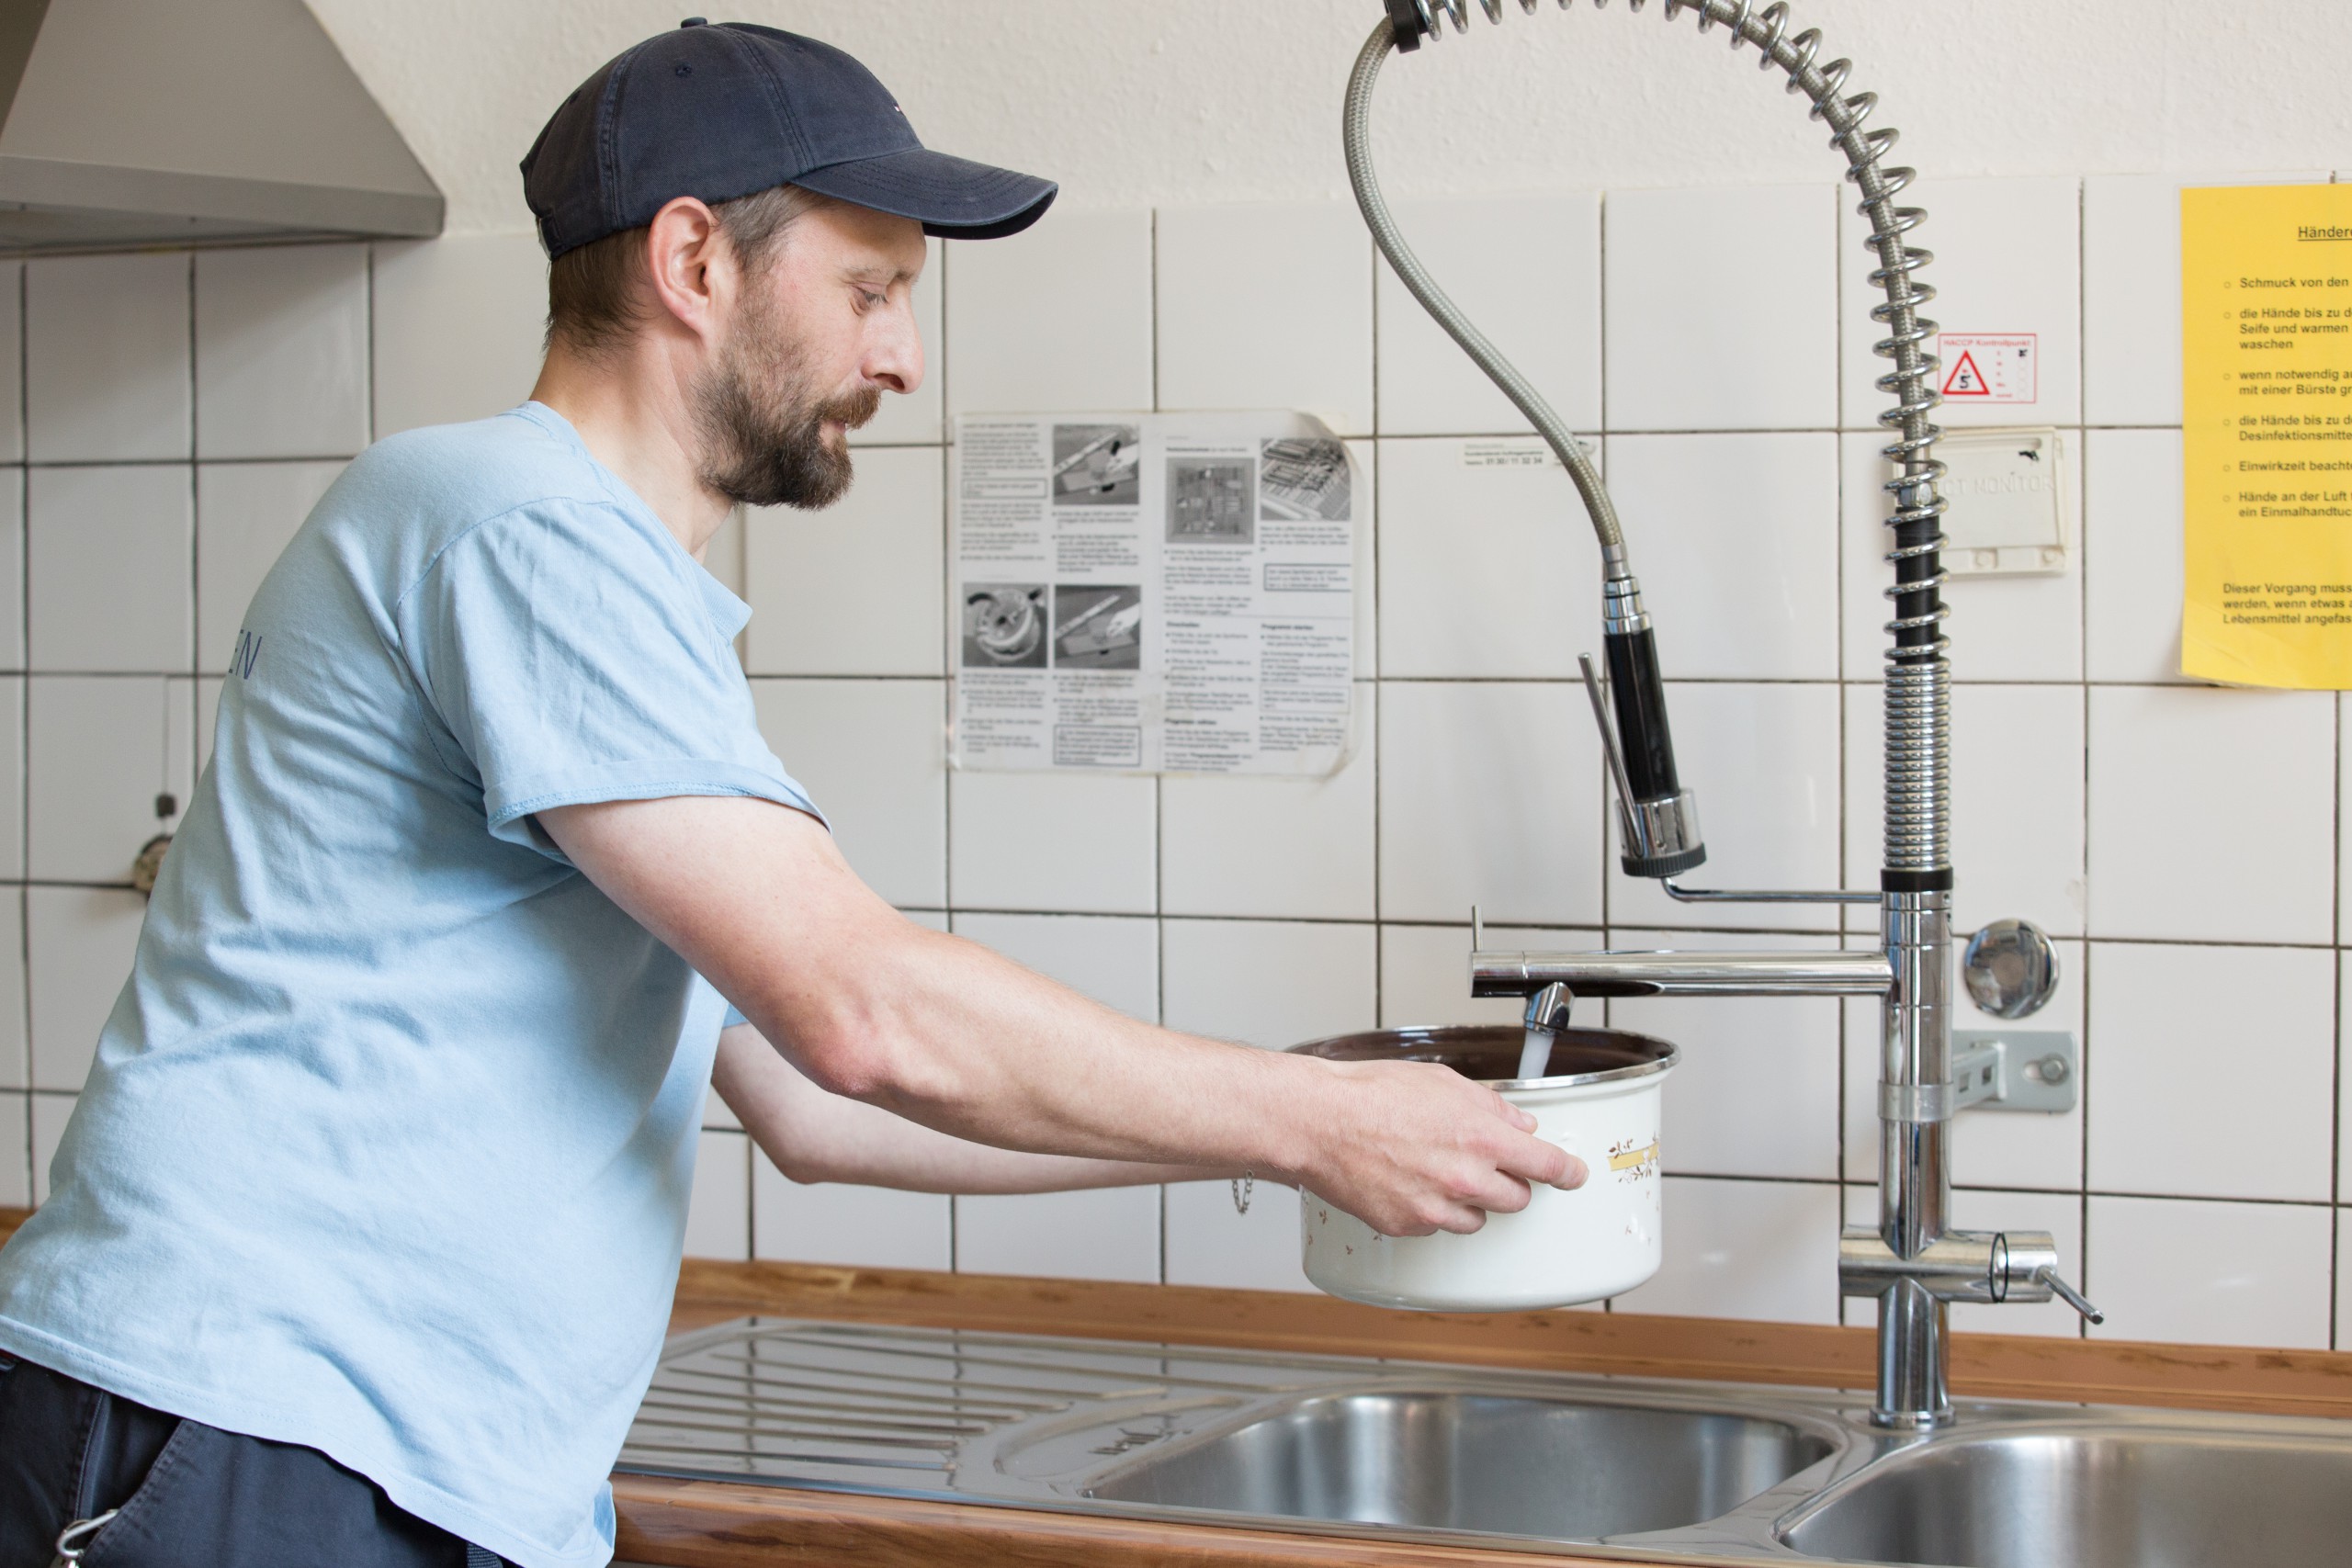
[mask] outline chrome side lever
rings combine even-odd
[[[2043,1284],[2092,1325],[2101,1325],[2105,1321],[2103,1314],[2056,1271],[2054,1267],[2044,1265],[2035,1270],[2034,1279]]]

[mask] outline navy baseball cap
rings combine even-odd
[[[692,18],[621,53],[574,90],[552,117],[522,163],[526,196],[549,258],[614,233],[647,224],[666,202],[685,195],[716,204],[789,183],[827,197],[922,222],[926,233],[947,238],[987,239],[1017,233],[1041,217],[1058,191],[1056,183],[925,149],[889,91],[853,56],[820,41],[768,27]]]

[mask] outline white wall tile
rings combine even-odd
[[[158,792],[174,793],[184,806],[191,786],[169,753],[168,684],[157,677],[33,677],[28,684],[29,875],[36,879],[127,884],[132,862],[146,840],[164,827],[155,811]]]
[[[198,456],[211,458],[348,457],[368,445],[368,254],[364,244],[337,244],[198,252],[195,259],[196,434]]]
[[[1383,683],[1379,723],[1381,748],[1379,842],[1381,904],[1384,918],[1438,921],[1464,919],[1475,902],[1490,919],[1592,925],[1600,920],[1601,781],[1600,749],[1584,693],[1565,683]]]
[[[26,661],[26,622],[24,507],[28,473],[22,468],[0,469],[0,668],[22,670]],[[0,379],[5,379],[5,360],[0,360]]]
[[[199,776],[210,761],[217,724],[220,697],[225,682],[223,677],[200,677],[196,683],[196,769]]]
[[[685,1230],[684,1249],[685,1256],[741,1261],[750,1258],[751,1195],[748,1136],[739,1133],[704,1131],[698,1134],[698,1151]]]
[[[1955,1116],[1951,1136],[1953,1180],[1962,1185],[2075,1191],[2083,1185],[2083,1125],[2098,1065],[2095,1049],[2078,1054],[2076,1106],[2067,1112],[2051,1113],[1972,1109]],[[1881,1065],[1881,1021],[1876,1002],[1847,1002],[1848,1173],[1849,1179],[1875,1181],[1880,1132],[1876,1095]],[[2004,1021],[1978,1010],[1957,979],[1952,986],[1955,1030],[2070,1031],[2080,1044],[2085,1039],[2086,961],[2084,944],[2075,940],[2056,942],[2060,976],[2057,990],[2045,1009],[2024,1021]]]
[[[951,888],[956,906],[1001,909],[1150,913],[1155,909],[1156,784],[1149,777],[956,772],[949,780]]]
[[[1299,1197],[1295,1190],[1261,1179],[1247,1193],[1248,1212],[1238,1212],[1229,1181],[1174,1183],[1165,1188],[1166,1284],[1311,1292],[1301,1261]]]
[[[2352,1292],[2346,1291],[2339,1280],[2336,1292],[2336,1307],[2333,1348],[2338,1348],[2352,1345]],[[2337,1209],[2336,1257],[2340,1259],[2352,1254],[2352,1210]]]
[[[1668,682],[1667,692],[1679,778],[1695,795],[1709,860],[1685,881],[1700,886],[1769,889],[1826,889],[1840,886],[1840,761],[1838,687],[1828,685]],[[1692,906],[1671,900],[1656,879],[1627,876],[1622,869],[1622,829],[1612,821],[1608,831],[1609,917],[1611,924],[1769,926],[1836,930],[1838,913],[1833,906]]]
[[[1394,204],[1394,213],[1415,253],[1475,325],[1530,380],[1570,429],[1598,429],[1600,424],[1600,199],[1597,191],[1559,194],[1408,199]],[[1383,259],[1377,276],[1379,428],[1386,434],[1484,434],[1529,430],[1529,423],[1423,310]]]
[[[1954,578],[1943,586],[1955,681],[2077,681],[2082,675],[2083,552],[2072,550],[2063,572],[2049,576]],[[1878,680],[1890,639],[1883,629],[1895,612],[1884,591],[1894,580],[1885,558],[1894,537],[1884,525],[1889,509],[1882,483],[1893,471],[1880,455],[1885,436],[1855,433],[1842,436],[1844,665],[1847,680]],[[2079,433],[2067,432],[2061,438],[2070,444],[2065,494],[2069,518],[2080,518]]]
[[[1665,1085],[1662,1167],[1670,1175],[1742,1176],[1835,1180],[1838,1178],[1840,1020],[1835,998],[1763,998],[1621,999],[1608,1004],[1609,1025],[1664,1038],[1682,1048],[1682,1059]],[[1819,939],[1772,935],[1611,929],[1610,946],[1633,949],[1670,948],[1693,952],[1818,948]],[[1599,1013],[1589,1002],[1577,1010]]]
[[[1153,1283],[1160,1280],[1160,1189],[1138,1186],[1069,1192],[956,1197],[956,1269],[960,1272]]]
[[[2082,1280],[2082,1201],[2071,1194],[1956,1190],[1952,1195],[1953,1224],[1961,1229],[1997,1231],[2041,1230],[2050,1233],[2056,1248],[2059,1273],[2072,1284]],[[1951,1325],[1958,1332],[2079,1338],[2084,1320],[2062,1299],[2037,1303],[2012,1301],[1998,1305],[1955,1303],[1951,1310]],[[1867,1210],[1874,1224],[1875,1201]],[[1871,1321],[1865,1316],[1849,1318],[1855,1322]],[[1867,1309],[1867,1303],[1856,1303],[1855,1307]]]
[[[2085,651],[2086,677],[2098,682],[2181,682],[2181,618],[2184,590],[2184,514],[2181,433],[2177,430],[2093,430],[2085,433],[2084,510]]]
[[[192,474],[185,466],[37,468],[29,475],[30,661],[33,669],[72,671],[163,671],[188,670],[193,657],[191,555],[193,545]]]
[[[2098,1066],[2097,1097],[2089,1121],[2088,1179],[2092,1190],[2169,1196],[2326,1201],[2332,1197],[2336,985],[2335,956],[2323,951],[2247,947],[2189,947],[2094,942],[2092,946],[2088,1040]]]
[[[189,349],[189,258],[187,253],[140,253],[36,259],[26,264],[25,376],[28,452],[36,462],[65,462],[187,457],[191,451],[191,371]]]
[[[25,874],[25,680],[20,677],[0,677],[0,877],[19,878]]]
[[[2324,1207],[2199,1201],[2094,1196],[2088,1201],[2086,1295],[2106,1314],[2106,1324],[2087,1329],[2097,1338],[2324,1349],[2329,1340],[2331,1215]]]
[[[1824,1324],[1838,1322],[1837,1251],[1841,1224],[1838,1188],[1826,1184],[1665,1177],[1664,1265],[1651,1281],[1614,1299],[1612,1311],[1649,1314]]]
[[[29,1097],[19,1092],[0,1092],[0,1207],[28,1208],[32,1201]]]
[[[1377,644],[1378,586],[1376,522],[1382,499],[1379,463],[1373,439],[1351,439],[1345,441],[1352,467],[1352,482],[1358,486],[1352,543],[1354,626],[1354,676],[1359,680],[1378,676]]]
[[[22,320],[23,263],[12,261],[0,264],[0,462],[20,462],[24,457],[24,412],[21,373],[23,343]],[[6,368],[17,367],[17,375],[6,374]]]
[[[1156,1022],[1159,1016],[1159,973],[1156,921],[1115,917],[975,914],[958,911],[951,917],[954,932],[989,948],[1032,970],[1131,1016]]]
[[[462,235],[419,242],[381,243],[374,246],[372,290],[373,432],[378,438],[413,427],[488,417],[526,400],[538,373],[547,308],[546,260],[535,235],[526,232]]]
[[[1472,933],[1467,924],[1434,925],[1384,923],[1381,927],[1381,1026],[1394,1028],[1449,1023],[1516,1023],[1523,1015],[1523,1000],[1512,998],[1472,998],[1468,973]],[[1596,951],[1608,945],[1600,930],[1536,929],[1489,924],[1484,932],[1489,949]]]
[[[1657,631],[1665,673],[1679,678],[1835,680],[1838,671],[1839,463],[1837,436],[1826,433],[1719,434],[1610,437],[1608,477]],[[1589,615],[1572,621],[1581,645],[1595,643],[1598,619]],[[1592,556],[1590,538],[1577,539],[1582,556]]]
[[[752,1151],[752,1254],[753,1258],[853,1267],[946,1270],[953,1267],[952,1200],[946,1195],[836,1183],[805,1185],[788,1180],[756,1146]]]
[[[30,1129],[32,1146],[32,1201],[36,1206],[48,1201],[51,1168],[78,1098],[72,1094],[34,1094],[30,1096]]]
[[[26,979],[23,889],[0,889],[0,1089],[23,1089],[31,1084],[26,1022]]]
[[[1161,927],[1164,1021],[1168,1027],[1273,1049],[1374,1027],[1377,1015],[1378,964],[1376,930],[1369,924],[1303,923],[1260,920],[1168,919]]]
[[[1373,431],[1373,246],[1352,205],[1330,202],[1163,209],[1157,218],[1158,405],[1165,410],[1295,408],[1316,414],[1344,435]]]
[[[1552,463],[1533,468],[1466,467],[1461,439],[1381,440],[1378,459],[1383,487],[1379,517],[1380,670],[1388,677],[1574,677],[1578,649],[1598,647],[1600,573],[1595,537],[1564,468]]]
[[[1152,295],[1152,214],[1148,210],[1059,211],[1019,235],[981,244],[956,245],[947,252],[946,389],[951,412],[1148,410],[1153,400]]]
[[[2054,935],[2080,934],[2086,904],[2085,829],[2085,694],[2079,685],[1959,685],[1953,690],[1951,727],[1951,844],[1957,880],[1952,929],[1963,934],[1999,918],[2027,918]],[[1847,874],[1850,886],[1869,887],[1883,860],[1883,697],[1876,684],[1846,688]],[[1854,910],[1855,930],[1875,930],[1874,908]]]
[[[749,513],[744,543],[747,597],[755,613],[746,630],[746,668],[757,674],[863,675],[935,675],[944,673],[944,527],[943,460],[936,449],[916,447],[857,452],[854,487],[842,502],[820,513],[769,507]]]
[[[144,911],[143,899],[130,890],[34,887],[27,893],[32,1077],[35,1089],[78,1091],[92,1064],[98,1036],[129,975]]]
[[[2182,312],[2179,192],[2184,186],[2327,182],[2323,171],[2266,175],[2230,175],[2208,176],[2093,175],[2082,182],[2083,265],[2094,283],[2084,303],[2085,417],[2098,424],[2177,425],[2181,420]]]
[[[1611,191],[1606,196],[1605,285],[1607,426],[1611,431],[1831,428],[1838,421],[1837,249],[1838,186],[1825,185]],[[1727,287],[1724,258],[1736,257],[1736,282]]]
[[[1916,237],[1935,259],[1917,275],[1938,290],[1926,313],[1949,334],[2035,334],[2039,363],[2034,402],[2008,404],[1952,396],[1936,413],[1946,428],[2079,423],[2081,415],[2081,234],[2079,182],[2072,178],[2008,178],[1925,181],[1905,196],[1931,215]],[[1896,400],[1871,385],[1892,364],[1871,351],[1885,332],[1867,312],[1885,297],[1869,279],[1877,254],[1864,245],[1871,227],[1850,200],[1841,203],[1844,426],[1853,429],[1875,429],[1877,415]],[[1944,349],[1938,389],[1951,378],[1959,355]]]
[[[264,577],[343,468],[340,461],[200,464],[196,470],[196,626],[198,668],[225,672],[247,609]]]
[[[893,904],[937,907],[944,903],[946,884],[946,792],[944,682],[937,681],[761,680],[752,682],[759,724],[770,746],[828,818],[844,857],[869,886]]]
[[[1171,776],[1160,781],[1160,869],[1162,907],[1166,913],[1326,919],[1369,919],[1374,912],[1374,789],[1377,701],[1370,682],[1355,686],[1356,751],[1339,772],[1323,779],[1269,775]]]
[[[910,303],[928,362],[924,378],[911,394],[886,393],[875,419],[849,437],[853,446],[936,443],[943,439],[944,337],[942,328],[944,243],[935,237],[927,241],[927,262],[913,288]]]
[[[2095,936],[2252,942],[2328,942],[2332,940],[2335,747],[2334,701],[2324,694],[2182,688],[2093,687],[2089,693],[2089,932]],[[2264,844],[2250,844],[2240,827],[2249,803],[2260,802]],[[2267,852],[2264,843],[2297,846],[2287,853]]]

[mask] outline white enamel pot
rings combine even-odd
[[[1388,1307],[1438,1311],[1530,1310],[1603,1300],[1637,1286],[1656,1273],[1662,1260],[1662,1184],[1658,1166],[1662,1089],[1679,1055],[1670,1043],[1623,1031],[1570,1028],[1559,1032],[1544,1077],[1515,1079],[1523,1034],[1516,1025],[1427,1027],[1370,1032],[1309,1043],[1292,1049],[1334,1060],[1409,1060],[1442,1064],[1487,1084],[1538,1119],[1537,1135],[1578,1156],[1589,1171],[1584,1186],[1570,1191],[1537,1186],[1529,1207],[1516,1213],[1491,1213],[1477,1233],[1391,1238],[1310,1191],[1301,1193],[1304,1271],[1317,1288],[1345,1299]]]

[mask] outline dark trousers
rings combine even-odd
[[[373,1483],[314,1450],[234,1434],[155,1411],[44,1368],[0,1354],[0,1568],[51,1568],[60,1533],[74,1522],[119,1509],[112,1520],[82,1541],[81,1568],[483,1568],[501,1560],[401,1509]]]

